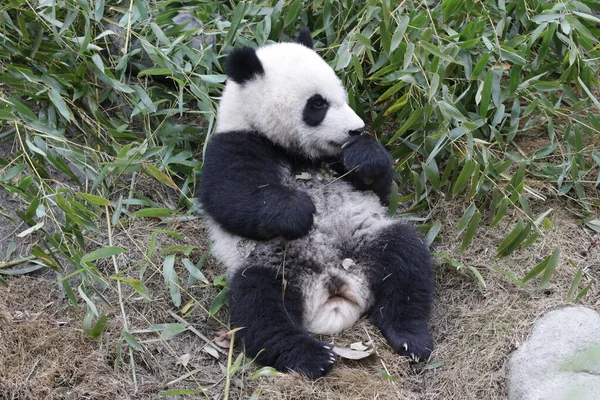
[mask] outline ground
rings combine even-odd
[[[321,338],[344,348],[355,342],[373,340],[377,354],[361,361],[338,360],[331,375],[314,382],[297,375],[251,378],[258,367],[244,358],[229,382],[229,398],[247,398],[254,394],[263,399],[506,399],[506,369],[508,357],[526,338],[535,319],[547,311],[569,304],[565,298],[576,270],[568,259],[585,270],[585,276],[600,276],[600,250],[591,244],[599,237],[584,227],[566,210],[564,201],[551,198],[533,203],[539,212],[552,208],[550,216],[553,225],[532,247],[501,259],[494,258],[495,249],[512,224],[508,217],[494,229],[480,232],[475,241],[464,253],[460,252],[461,238],[456,235],[456,225],[466,206],[462,201],[439,201],[432,210],[434,220],[440,220],[444,226],[434,246],[437,257],[437,299],[430,323],[436,348],[428,364],[413,365],[390,350],[377,330],[365,320],[340,335]],[[225,398],[227,350],[209,355],[204,340],[190,330],[171,337],[162,337],[148,329],[156,324],[177,323],[173,315],[182,315],[172,305],[157,259],[150,262],[144,278],[152,298],[150,302],[125,287],[122,297],[129,330],[141,347],[132,351],[134,363],[130,362],[128,345],[119,346],[123,324],[116,291],[112,288],[103,292],[110,305],[102,308],[109,315],[109,323],[100,340],[89,339],[81,328],[86,306],[72,308],[57,284],[55,273],[44,269],[25,276],[7,278],[8,285],[0,285],[0,399],[80,399]],[[148,248],[152,228],[165,228],[180,233],[185,244],[197,246],[190,258],[196,259],[208,248],[201,219],[173,222],[166,226],[153,219],[138,219],[114,233],[115,244],[129,250],[116,258],[122,269],[144,259],[143,250]],[[206,311],[218,290],[215,286],[200,284],[183,292],[183,304],[192,301],[182,318],[210,340],[226,327],[227,316],[225,307],[211,318]],[[535,281],[524,290],[491,268],[498,266],[520,278],[557,247],[561,248],[561,260],[548,288],[542,292],[535,290]],[[440,256],[456,260],[463,265],[475,266],[484,278],[487,285],[483,293],[473,278],[455,267],[442,262]],[[600,293],[595,286],[580,303],[600,310]],[[209,281],[224,271],[210,258],[203,270]],[[157,250],[179,242],[170,235],[160,233],[157,237]],[[20,228],[2,224],[8,235],[0,240],[3,249]],[[24,255],[32,243],[20,241],[19,246]],[[234,346],[232,361],[242,354],[241,346]],[[108,275],[114,266],[98,264]],[[197,393],[182,396],[184,389]]]

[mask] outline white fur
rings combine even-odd
[[[253,129],[262,132],[274,142],[286,148],[299,150],[312,157],[338,154],[341,150],[341,145],[348,137],[348,131],[364,128],[364,123],[347,104],[347,94],[339,79],[329,65],[314,51],[302,45],[294,43],[276,43],[257,49],[257,55],[266,73],[241,85],[231,80],[227,84],[222,96],[216,130],[218,132]],[[330,106],[323,122],[315,127],[307,126],[302,120],[302,113],[307,100],[314,94],[320,94],[327,100]],[[333,147],[330,142],[337,143]]]

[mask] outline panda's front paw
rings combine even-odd
[[[404,327],[400,329],[394,329],[390,327],[384,327],[380,329],[390,345],[399,355],[409,357],[413,361],[427,361],[431,354],[433,347],[432,339],[426,322],[416,326]]]
[[[377,141],[374,137],[366,135],[352,136],[343,146],[343,160],[344,166],[347,171],[354,171],[360,176],[365,184],[370,184],[373,182],[389,176],[391,179],[392,167],[393,163],[391,157],[382,144]]]
[[[294,342],[290,349],[280,355],[274,367],[278,370],[284,372],[291,370],[295,371],[309,378],[314,379],[324,376],[330,372],[335,361],[335,356],[332,345],[319,341],[307,335],[294,338]]]
[[[294,190],[288,193],[281,201],[277,208],[279,212],[274,217],[272,223],[277,234],[288,240],[298,239],[307,235],[313,225],[316,208],[312,200],[308,194],[302,191]]]

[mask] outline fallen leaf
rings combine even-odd
[[[216,333],[216,337],[212,341],[218,346],[222,348],[227,349],[230,347],[231,339],[231,332],[225,331],[219,331]]]
[[[366,350],[355,350],[351,348],[346,348],[334,347],[332,351],[344,359],[358,360],[369,357],[374,351],[374,347],[371,347]]]
[[[210,346],[205,346],[203,349],[203,350],[214,358],[218,360],[219,359],[219,355],[218,351],[214,348]]]
[[[362,351],[370,351],[372,354],[373,348],[373,344],[372,340],[367,342],[356,342],[350,345],[351,350]]]
[[[177,363],[182,365],[183,367],[187,367],[188,364],[191,358],[191,354],[187,353],[180,356],[179,359]]]

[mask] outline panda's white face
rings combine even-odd
[[[277,43],[260,48],[256,51],[245,49],[232,55],[228,61],[228,73],[230,78],[222,95],[217,126],[217,132],[237,130],[256,130],[266,135],[269,139],[285,148],[314,158],[339,154],[343,143],[352,135],[360,133],[364,127],[364,123],[348,105],[346,92],[336,74],[317,53],[301,44],[293,43]]]

